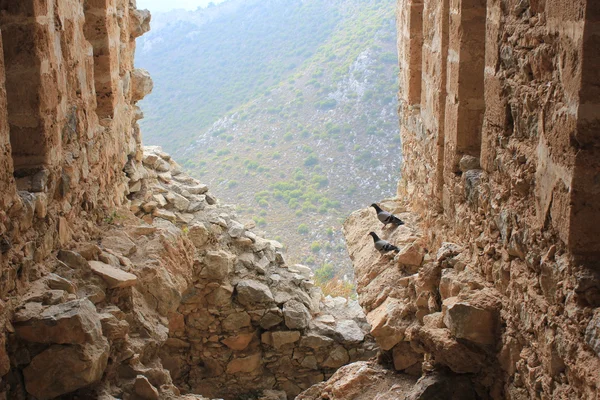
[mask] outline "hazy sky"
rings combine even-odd
[[[148,9],[152,12],[166,11],[178,8],[182,8],[190,10],[196,10],[199,6],[204,7],[208,5],[211,1],[216,4],[221,2],[225,0],[137,0],[137,9]]]

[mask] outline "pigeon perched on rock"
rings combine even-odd
[[[377,234],[373,232],[370,232],[369,235],[371,235],[374,241],[374,245],[377,250],[381,253],[384,253],[392,251],[399,251],[399,248],[393,245],[387,241],[380,238],[379,238]]]
[[[374,207],[377,213],[377,218],[383,223],[385,228],[388,224],[393,224],[398,226],[404,224],[404,222],[400,219],[391,213],[382,209],[375,203],[373,203],[370,207]]]

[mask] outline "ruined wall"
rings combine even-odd
[[[2,194],[0,202],[0,237],[4,244],[0,256],[0,271],[2,275],[1,297],[14,290],[28,272],[17,266],[25,261],[27,265],[42,260],[59,244],[65,244],[75,233],[78,217],[92,220],[123,202],[127,193],[127,181],[122,169],[129,157],[141,157],[136,116],[140,113],[134,103],[141,98],[136,92],[148,85],[133,74],[134,38],[149,29],[149,14],[136,11],[134,2],[124,0],[100,1],[6,1],[0,2],[0,27],[3,49],[0,66],[0,110],[2,114],[0,132],[0,155]],[[102,48],[98,42],[110,43]]]
[[[495,345],[504,380],[503,395],[507,398],[594,398],[600,385],[596,372],[600,366],[598,315],[600,303],[600,233],[599,161],[598,52],[598,20],[600,5],[592,1],[542,1],[490,0],[486,1],[398,0],[401,130],[405,160],[398,195],[422,216],[427,247],[434,250],[444,241],[457,242],[467,250],[473,270],[502,297],[500,332]],[[454,271],[446,280],[460,282],[462,271]],[[422,42],[422,55],[411,50]],[[447,296],[441,295],[445,307]]]
[[[134,39],[149,29],[149,13],[136,10],[135,1],[123,0],[18,0],[1,0],[0,5],[0,299],[0,318],[2,325],[0,336],[0,375],[6,378],[15,361],[9,359],[11,341],[4,336],[13,333],[11,321],[22,296],[57,266],[47,259],[59,248],[64,248],[75,240],[85,240],[103,219],[127,200],[128,179],[122,169],[129,158],[141,160],[142,153],[137,122],[141,114],[135,103],[151,90],[151,82],[145,73],[133,69]],[[2,380],[0,392],[4,397],[6,388],[19,386],[6,379]],[[91,348],[102,348],[106,342],[90,338]],[[99,41],[108,45],[98,47]],[[67,292],[74,295],[72,286]]]

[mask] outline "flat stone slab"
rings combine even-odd
[[[137,283],[137,277],[130,273],[121,270],[105,263],[97,261],[90,261],[89,263],[91,268],[93,272],[102,277],[107,284],[109,288],[123,288],[133,286]]]

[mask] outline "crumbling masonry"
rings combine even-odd
[[[395,369],[413,374],[425,372],[409,399],[425,399],[432,392],[463,399],[596,399],[600,390],[600,143],[600,3],[589,0],[397,0],[397,18],[400,77],[400,118],[404,163],[397,198],[383,204],[409,222],[405,226],[382,232],[383,238],[403,247],[393,259],[379,258],[365,234],[379,228],[373,212],[366,209],[354,213],[345,224],[345,234],[355,268],[359,298],[380,348],[390,353]],[[361,398],[351,394],[352,380],[376,383],[377,367],[349,368],[305,393],[305,399],[318,399],[324,392],[340,398]],[[395,398],[400,394],[392,388],[381,398]]]

